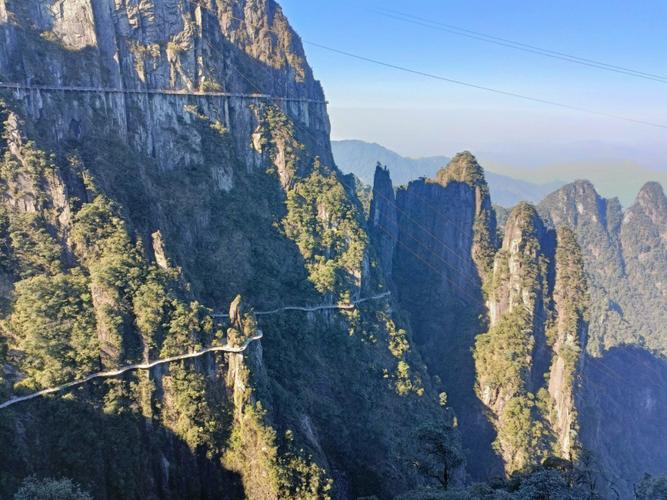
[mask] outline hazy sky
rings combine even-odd
[[[548,0],[401,0],[369,1],[349,0],[281,0],[282,7],[303,39],[419,70],[489,87],[667,125],[667,83],[645,80],[531,54],[392,19],[374,12],[375,8],[389,8],[455,26],[637,70],[667,76],[667,0]],[[306,43],[307,56],[329,99],[334,139],[356,138],[380,143],[409,156],[448,155],[465,148],[501,163],[548,165],[570,160],[609,159],[639,155],[632,158],[647,166],[667,168],[667,129],[661,129],[524,101],[412,75],[333,54]]]

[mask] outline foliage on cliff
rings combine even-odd
[[[523,204],[514,209],[506,222],[503,246],[496,256],[490,299],[492,325],[490,330],[476,339],[474,354],[477,374],[477,394],[486,406],[498,434],[494,446],[505,462],[506,472],[511,473],[541,464],[543,460],[553,454],[571,459],[578,448],[576,437],[578,427],[574,380],[579,375],[579,361],[585,336],[588,292],[580,250],[571,232],[562,227],[555,236],[546,230],[533,207]]]
[[[323,294],[332,294],[360,286],[361,268],[367,245],[366,236],[359,223],[359,215],[342,185],[333,172],[327,172],[317,162],[308,177],[297,182],[287,196],[287,215],[284,221],[285,234],[296,242],[306,262],[310,279],[317,291]]]
[[[2,339],[11,348],[6,360],[20,375],[12,377],[15,391],[38,389],[77,379],[106,367],[116,367],[132,361],[169,356],[203,348],[219,336],[207,311],[190,297],[176,268],[161,268],[148,257],[140,239],[133,241],[133,235],[119,207],[102,193],[89,171],[74,171],[57,168],[29,144],[21,147],[17,157],[7,155],[1,169],[0,181],[4,220],[2,238],[7,241],[5,266],[12,283],[7,309],[1,324]],[[159,379],[140,372],[86,391],[85,387],[66,396],[77,403],[69,412],[69,419],[82,420],[94,407],[119,420],[117,425],[128,430],[142,417],[149,419],[165,438],[170,433],[191,453],[219,460],[224,449],[232,449],[236,428],[227,442],[227,436],[233,427],[223,403],[227,397],[224,387],[217,387],[193,362],[173,363]],[[276,459],[265,465],[267,471],[282,470],[298,483],[302,473],[310,476],[302,488],[319,479],[320,471],[294,453],[288,465],[280,466]],[[145,482],[128,473],[123,484],[112,474],[104,491],[139,492]],[[86,186],[80,197],[65,198],[66,207],[56,207],[53,191],[63,185],[63,177],[76,187],[78,177],[79,186]],[[15,481],[10,471],[19,472],[21,467],[1,467],[0,485]],[[72,469],[83,483],[93,487],[93,477],[77,464]],[[77,441],[77,456],[90,456],[96,452],[84,440]],[[14,415],[3,415],[3,426],[8,430],[13,424]],[[36,207],[34,212],[23,212],[19,198]],[[261,419],[253,420],[255,428],[271,432]],[[16,163],[26,163],[19,176],[15,175]],[[129,451],[140,456],[144,451],[130,446]],[[41,428],[32,430],[38,435],[51,432]],[[117,439],[112,431],[101,440]],[[91,426],[99,425],[99,419],[91,418]],[[13,189],[20,180],[24,190]],[[69,452],[69,446],[53,453]]]
[[[586,349],[596,357],[614,346],[626,344],[639,345],[664,355],[667,351],[666,309],[667,251],[664,234],[667,223],[667,199],[658,183],[648,183],[640,192],[635,203],[624,210],[617,199],[606,199],[601,197],[590,182],[578,181],[562,188],[545,199],[539,209],[555,226],[566,225],[572,229],[581,248],[586,272],[590,283],[590,338]]]

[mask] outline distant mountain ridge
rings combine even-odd
[[[421,177],[433,177],[439,169],[448,164],[450,160],[447,156],[437,156],[418,158],[411,158],[405,157],[381,145],[357,140],[332,141],[332,148],[335,160],[340,169],[347,173],[353,173],[366,184],[372,184],[377,161],[387,166],[396,185],[403,185]],[[564,182],[552,182],[544,184],[532,183],[486,171],[485,177],[489,185],[493,202],[504,207],[511,207],[522,201],[537,203],[553,191],[563,186]]]

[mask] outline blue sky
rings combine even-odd
[[[616,65],[667,76],[667,1],[651,0],[558,0],[459,0],[369,1],[281,0],[282,7],[302,38],[403,66],[508,91],[667,125],[667,84],[603,71],[462,37],[385,17],[373,11],[377,8],[389,8],[452,25]],[[415,156],[452,153],[466,148],[496,163],[547,165],[567,161],[585,161],[598,154],[599,159],[629,157],[649,167],[667,167],[667,131],[608,118],[574,112],[434,81],[357,61],[305,45],[308,58],[330,101],[333,139],[355,138],[378,142],[404,154]]]

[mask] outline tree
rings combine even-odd
[[[439,427],[431,424],[427,424],[419,428],[417,432],[417,436],[423,447],[421,457],[416,467],[426,476],[438,480],[444,489],[448,489],[452,481],[453,475],[456,469],[464,464],[463,454],[446,426]]]
[[[92,496],[88,493],[80,489],[79,485],[68,479],[63,479],[57,480],[49,478],[41,479],[32,476],[25,479],[17,493],[14,496],[14,500],[92,500]]]
[[[667,476],[653,476],[646,473],[635,489],[635,495],[638,500],[662,500],[667,499]]]

